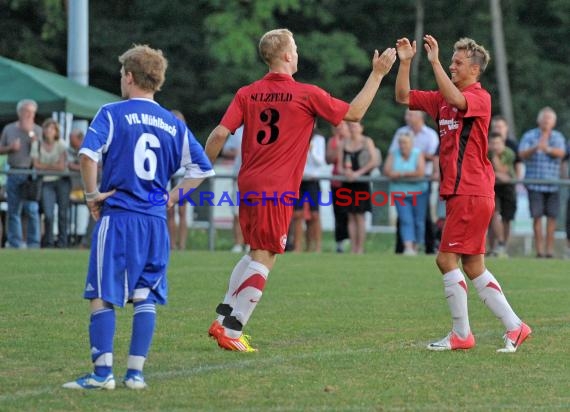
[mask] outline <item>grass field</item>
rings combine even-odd
[[[157,331],[145,371],[149,389],[138,393],[119,386],[115,391],[87,392],[60,389],[61,384],[89,371],[88,304],[81,297],[88,254],[83,250],[0,251],[0,411],[85,411],[89,410],[210,411],[355,411],[359,410],[408,411],[570,410],[569,362],[570,322],[570,281],[567,261],[526,259],[488,260],[488,266],[496,275],[516,311],[534,330],[534,335],[516,354],[499,354],[494,351],[502,345],[503,326],[479,300],[473,286],[469,289],[471,323],[478,345],[468,352],[431,353],[424,348],[430,340],[442,338],[450,328],[448,308],[432,257],[405,258],[387,253],[372,253],[362,256],[326,254],[283,255],[271,273],[264,296],[246,329],[259,353],[247,354],[221,351],[206,335],[216,305],[224,292],[229,272],[238,257],[228,252],[174,252],[170,268],[170,303],[158,311]],[[125,371],[132,307],[117,311],[117,334],[115,342],[115,376],[120,379]]]

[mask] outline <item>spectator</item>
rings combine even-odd
[[[570,192],[567,199],[565,224],[566,228],[566,246],[564,255],[564,259],[570,259]],[[570,159],[570,141],[567,142],[566,154],[564,158],[563,165],[563,178],[570,178],[570,167],[569,163]]]
[[[45,120],[42,125],[43,133],[43,139],[32,142],[31,155],[35,169],[48,173],[43,178],[41,201],[41,206],[44,217],[44,235],[41,246],[51,248],[56,247],[67,248],[68,218],[71,182],[68,176],[49,175],[49,172],[63,172],[67,170],[66,155],[67,150],[64,143],[60,139],[60,131],[58,123],[51,118]],[[57,243],[54,242],[54,214],[56,202],[58,207],[58,234]]]
[[[8,229],[7,246],[14,248],[38,248],[40,244],[39,202],[25,200],[21,195],[22,189],[28,178],[28,174],[10,174],[7,179],[8,221]],[[8,154],[8,163],[12,171],[29,170],[32,164],[30,153],[32,142],[41,137],[42,131],[41,127],[35,123],[35,117],[38,107],[36,101],[25,99],[17,103],[18,120],[5,126],[0,137],[0,154]],[[21,214],[22,210],[28,218],[26,243],[23,239]]]
[[[538,128],[529,130],[522,136],[519,147],[519,155],[525,163],[525,179],[559,179],[561,175],[561,162],[565,154],[565,137],[558,131],[554,130],[557,118],[555,111],[549,107],[544,107],[539,112],[537,118]],[[559,186],[555,184],[527,184],[531,218],[533,218],[533,228],[536,252],[539,258],[546,257],[551,259],[554,255],[554,236],[560,205]],[[546,245],[544,241],[542,222],[542,216],[547,216],[546,233]]]
[[[73,172],[71,176],[71,188],[70,199],[72,202],[83,203],[84,199],[83,191],[83,187],[79,173],[80,171],[79,154],[84,138],[84,132],[80,129],[75,129],[70,132],[70,142],[67,152],[68,169]],[[92,233],[96,222],[89,214],[87,227],[84,236],[83,236],[74,240],[80,240],[79,246],[83,249],[90,249]],[[101,173],[101,162],[98,165],[98,170],[97,181],[100,181]],[[77,221],[73,223],[74,225],[75,235],[77,235],[78,228],[76,227]]]
[[[345,207],[339,205],[339,199],[337,195],[337,191],[342,185],[341,181],[332,179],[331,182],[331,187],[333,206],[333,210],[335,222],[335,231],[336,253],[344,253],[344,242],[349,239],[348,228],[348,215]],[[343,121],[339,125],[332,127],[333,134],[329,139],[327,143],[326,156],[326,162],[333,165],[332,176],[339,175],[337,162],[338,158],[338,147],[342,145],[343,139],[348,138],[350,134],[348,127],[347,122]]]
[[[71,179],[71,198],[78,201],[83,201],[83,190],[80,175],[79,151],[83,142],[84,132],[80,129],[75,129],[70,132],[69,139],[69,145],[67,149],[67,163],[68,169],[72,172]]]
[[[515,177],[518,181],[524,179],[524,164],[518,153],[518,143],[511,134],[507,120],[501,115],[492,116],[490,130],[491,134],[499,134],[502,138],[506,147],[513,151],[515,155],[514,165]],[[501,214],[494,213],[488,234],[488,242],[491,251],[490,255],[494,255],[497,247],[497,240],[495,232],[492,228],[502,231],[505,244],[509,244],[511,221],[501,219]],[[515,186],[515,202],[514,206],[516,211],[516,192],[522,192],[526,193],[526,188],[521,184]],[[499,247],[498,252],[502,255]]]
[[[494,234],[493,238],[497,240],[497,245],[491,244],[492,249],[490,255],[500,257],[508,257],[507,249],[510,231],[510,223],[514,218],[516,210],[516,194],[514,185],[510,183],[515,177],[515,162],[516,154],[508,147],[506,147],[504,138],[499,133],[491,133],[489,140],[489,157],[495,173],[495,207],[494,214],[491,220],[490,231]]]
[[[410,132],[401,132],[398,138],[399,147],[389,153],[384,169],[384,174],[391,179],[390,188],[391,196],[397,192],[402,192],[406,194],[402,202],[398,200],[395,201],[399,220],[400,221],[399,230],[404,247],[403,255],[415,256],[423,244],[425,237],[425,228],[429,189],[427,181],[411,182],[402,181],[401,178],[423,178],[425,174],[425,160],[422,152],[414,143],[414,135]]]
[[[0,155],[0,216],[0,248],[4,247],[4,223],[6,214],[2,204],[6,201],[6,176],[4,173],[6,170],[7,155]]]
[[[514,152],[515,156],[515,164],[514,166],[516,179],[521,180],[524,178],[524,164],[518,153],[518,143],[512,135],[510,131],[508,123],[505,117],[501,115],[496,115],[492,117],[490,130],[492,134],[499,134],[502,138],[506,146]]]
[[[351,253],[360,254],[364,253],[364,245],[366,236],[365,221],[365,212],[371,212],[371,202],[370,197],[363,200],[358,194],[364,192],[370,193],[370,182],[357,182],[356,179],[362,176],[368,176],[373,169],[379,166],[380,162],[378,152],[372,139],[363,135],[363,129],[360,122],[348,122],[350,134],[349,138],[343,140],[343,144],[339,146],[337,166],[339,173],[343,174],[347,180],[342,185],[342,189],[348,190],[350,194],[350,203],[347,207],[349,236],[351,243]]]
[[[232,230],[234,239],[234,244],[231,250],[234,253],[242,253],[248,251],[248,246],[244,244],[244,240],[239,221],[239,209],[237,195],[239,193],[239,189],[237,185],[237,177],[241,164],[241,148],[243,133],[243,126],[240,126],[235,132],[229,136],[222,150],[221,154],[224,158],[233,159],[234,162],[232,170],[232,174],[235,176],[233,182],[234,193],[236,194],[233,210]]]
[[[439,180],[434,174],[434,164],[437,160],[437,152],[439,144],[439,137],[436,131],[425,124],[425,113],[421,111],[406,109],[405,116],[406,125],[396,130],[391,144],[389,150],[390,153],[398,148],[398,138],[401,133],[411,133],[413,137],[414,147],[420,149],[425,159],[425,176],[431,178],[432,182]],[[435,253],[436,248],[435,244],[436,240],[434,234],[434,224],[432,220],[430,200],[431,190],[431,181],[428,185],[428,201],[426,205],[427,210],[425,214],[426,219],[425,224],[425,253],[430,254]],[[399,226],[400,222],[399,217],[396,225],[398,229],[396,232],[396,253],[402,253],[404,249],[400,236]]]
[[[307,226],[305,240],[306,238],[305,251],[321,252],[322,229],[320,219],[319,206],[321,198],[320,193],[320,182],[318,178],[321,172],[321,168],[326,165],[326,146],[325,139],[321,134],[314,133],[311,139],[303,176],[299,191],[299,198],[295,205],[293,217],[294,235],[294,252],[302,252],[303,225],[306,220]],[[310,213],[305,220],[305,208],[309,207]]]
[[[173,207],[167,209],[167,221],[170,239],[170,250],[186,250],[186,246],[188,234],[188,226],[186,217],[187,213],[187,204],[184,202],[178,202],[178,205],[174,205]],[[184,172],[182,167],[170,180],[171,189],[175,187],[182,181],[182,176]],[[184,115],[178,110],[172,110],[171,112],[179,119],[186,123]],[[178,216],[178,223],[176,220],[176,213]]]

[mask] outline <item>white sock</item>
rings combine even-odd
[[[481,299],[501,321],[509,332],[520,327],[521,321],[512,309],[503,293],[499,283],[493,275],[486,269],[482,274],[472,281],[475,286]]]
[[[223,301],[224,304],[227,304],[234,308],[236,303],[236,296],[233,295],[238,287],[243,276],[245,271],[252,260],[250,255],[246,254],[240,259],[234,267],[230,277],[228,288]],[[223,322],[224,316],[220,314],[217,319],[220,324]]]
[[[236,296],[236,304],[231,314],[244,326],[246,325],[254,309],[261,298],[265,283],[269,273],[269,269],[264,265],[259,262],[251,261],[243,275],[242,281],[235,292]]]
[[[144,365],[146,358],[143,356],[128,355],[127,367],[128,369],[132,369],[142,371],[144,367]]]
[[[470,332],[470,328],[468,315],[467,294],[467,286],[464,275],[459,268],[457,268],[443,275],[444,289],[445,295],[451,312],[453,325],[452,329],[459,337],[463,339],[467,338]]]

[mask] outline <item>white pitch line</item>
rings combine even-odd
[[[269,358],[257,359],[255,354],[243,354],[251,358],[220,364],[205,364],[182,370],[146,373],[145,376],[157,380],[166,380],[178,377],[188,377],[219,370],[225,370],[241,368],[250,364],[263,364],[282,363],[287,360],[294,360],[312,358],[326,357],[362,353],[369,353],[379,350],[370,348],[363,348],[354,350],[350,349],[341,351],[315,352],[289,356],[277,356]],[[35,397],[52,393],[61,388],[51,386],[41,388],[18,391],[10,394],[0,395],[0,404],[3,402],[9,402],[24,398]]]

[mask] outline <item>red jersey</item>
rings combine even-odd
[[[220,123],[232,132],[244,123],[242,146],[242,164],[238,177],[238,184],[242,197],[247,194],[248,198],[279,197],[288,191],[292,197],[298,197],[298,192],[301,181],[316,117],[321,117],[334,125],[341,122],[348,111],[349,104],[332,96],[317,86],[296,82],[292,76],[285,74],[269,73],[259,80],[238,90]]]
[[[491,114],[491,98],[488,92],[477,82],[461,91],[467,102],[467,111],[462,111],[448,104],[439,91],[425,91],[411,90],[409,97],[409,108],[413,110],[421,110],[427,112],[435,121],[438,126],[440,139],[439,158],[441,176],[440,193],[442,197],[453,195],[470,195],[494,197],[494,187],[495,177],[492,165],[488,158],[488,133]]]

